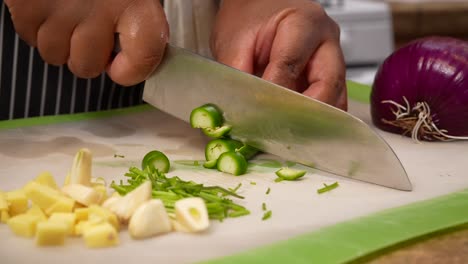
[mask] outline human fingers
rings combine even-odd
[[[109,13],[100,13],[102,14],[90,16],[76,27],[71,37],[70,54],[68,61],[68,68],[76,75],[82,78],[94,78],[104,71],[109,62],[114,45],[114,25]]]
[[[346,111],[347,107],[346,87],[345,76],[346,72],[344,60],[339,44],[337,41],[330,40],[322,44],[311,59],[308,65],[306,74],[309,85],[303,94],[337,107],[338,107]]]
[[[140,1],[133,1],[131,5],[119,16],[117,23],[117,30],[121,49],[108,67],[107,72],[112,80],[122,85],[127,86],[136,84],[146,79],[155,69],[162,59],[168,38],[169,30],[164,11],[159,1],[149,0],[142,0]]]

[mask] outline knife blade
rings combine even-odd
[[[232,125],[231,137],[271,154],[323,171],[349,178],[401,190],[411,191],[412,187],[405,170],[392,148],[371,128],[361,120],[346,112],[301,94],[201,56],[184,49],[168,45],[161,63],[144,84],[143,100],[160,110],[187,122],[193,109],[207,103],[216,104],[224,113],[225,123]]]

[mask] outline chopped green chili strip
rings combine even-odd
[[[262,205],[262,210],[265,211],[267,210],[266,203],[263,202]]]
[[[226,152],[233,151],[233,152],[238,148],[242,147],[243,145],[244,144],[239,141],[238,141],[231,139],[226,139],[223,138],[219,139],[215,139],[208,142],[205,147],[205,155],[206,161],[209,161],[215,159],[219,159],[220,155]]]
[[[228,189],[234,193],[242,186],[242,183],[240,183],[233,189]]]
[[[124,155],[114,154],[114,158],[125,158],[125,156]]]
[[[256,182],[252,182],[251,180],[250,184],[252,185],[256,185]]]
[[[170,162],[166,155],[160,151],[156,150],[155,150],[148,152],[144,157],[141,164],[142,169],[147,169],[145,168],[150,167],[150,169],[156,169],[164,173],[168,172],[170,168]]]
[[[263,221],[268,219],[271,218],[272,214],[272,212],[273,211],[269,210],[265,212],[262,218]]]
[[[266,192],[267,196],[270,192],[271,190],[269,187]]]
[[[206,104],[192,110],[190,117],[190,123],[193,128],[212,128],[219,127],[223,122],[223,117],[221,112],[218,107],[212,104]]]
[[[250,214],[250,211],[246,210],[242,210],[240,211],[236,211],[228,214],[229,217],[238,217]]]
[[[339,186],[338,182],[336,182],[330,185],[328,185],[324,184],[324,187],[317,190],[317,193],[320,194],[326,192],[327,192],[336,188]]]
[[[246,173],[248,166],[247,162],[244,156],[236,152],[230,151],[221,154],[218,159],[217,165],[217,169],[222,172],[228,173],[236,176],[241,175]]]
[[[241,184],[231,191],[219,186],[207,186],[191,181],[185,181],[176,176],[167,178],[166,174],[151,166],[147,166],[144,170],[132,166],[126,174],[127,180],[125,184],[121,179],[120,184],[112,182],[110,186],[121,195],[124,195],[136,188],[145,181],[149,180],[152,185],[152,197],[161,200],[165,206],[168,212],[173,213],[175,202],[186,197],[200,197],[205,201],[210,219],[217,219],[221,221],[227,217],[237,217],[251,213],[246,208],[236,203],[232,200],[227,198],[226,196],[242,199],[245,198],[235,193],[240,188]]]
[[[200,164],[198,160],[176,160],[172,162],[174,162],[174,163],[186,166],[199,166]]]
[[[306,171],[304,170],[300,170],[287,167],[284,167],[275,172],[276,175],[283,180],[293,181],[298,179],[302,177],[306,174]]]
[[[236,150],[236,151],[244,156],[246,160],[248,160],[252,158],[258,153],[259,153],[259,150],[249,145],[243,145],[243,146],[237,149]]]
[[[218,159],[217,161],[217,159],[215,159],[208,161],[204,162],[203,167],[209,169],[211,169],[216,168],[217,164]]]
[[[214,138],[220,138],[224,137],[228,135],[232,128],[232,126],[228,125],[222,125],[224,126],[216,127],[210,127],[202,128],[203,133],[209,137]]]

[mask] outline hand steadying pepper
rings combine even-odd
[[[347,106],[345,79],[345,65],[339,42],[339,28],[327,15],[318,3],[308,0],[255,0],[224,0],[220,7],[212,34],[211,49],[214,56],[218,61],[286,87],[345,110]],[[42,58],[53,66],[67,64],[70,70],[79,77],[86,78],[97,77],[104,69],[114,82],[124,85],[131,85],[144,81],[160,62],[170,34],[163,9],[158,0],[4,0],[10,11],[15,28],[21,38],[31,45],[37,47]],[[112,59],[116,32],[119,36],[121,51]]]
[[[339,42],[339,27],[325,13],[318,3],[306,0],[278,0],[274,1],[264,0],[251,1],[247,0],[225,0],[220,10],[212,36],[212,50],[216,59],[241,70],[261,76],[265,79],[297,91],[314,98],[343,109],[347,109],[347,101],[345,81],[345,65]]]

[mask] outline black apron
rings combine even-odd
[[[111,81],[104,72],[98,78],[84,79],[74,76],[68,69],[66,65],[59,67],[49,65],[41,59],[37,49],[31,47],[21,40],[15,32],[8,9],[1,0],[0,18],[0,120],[5,120],[40,116],[66,114],[96,111],[127,107],[142,104],[143,83],[130,87],[123,87]]]

